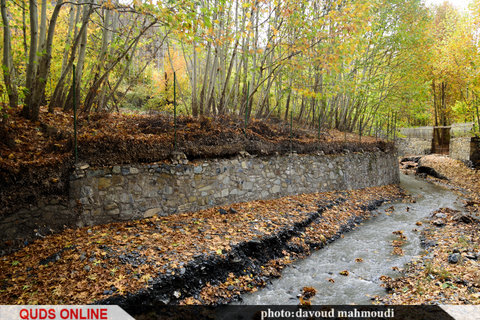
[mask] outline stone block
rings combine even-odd
[[[100,169],[98,170],[88,170],[86,171],[87,175],[87,177],[100,177],[104,175],[105,174],[104,170]]]
[[[280,191],[281,190],[279,185],[276,185],[274,186],[270,189],[271,194],[272,193],[279,193]]]
[[[104,190],[110,187],[112,183],[112,179],[103,177],[100,177],[98,180],[98,190]]]
[[[119,185],[123,183],[124,179],[121,175],[113,175],[111,181],[112,185]]]
[[[117,208],[118,209],[114,209],[112,210],[106,211],[106,214],[110,216],[118,216],[120,214],[120,210]]]
[[[253,183],[249,181],[245,182],[243,184],[243,189],[246,190],[252,190],[253,188]]]
[[[80,192],[81,197],[92,197],[93,195],[93,188],[90,186],[86,185],[81,187]]]
[[[162,211],[162,209],[158,207],[156,208],[152,208],[145,211],[143,215],[144,218],[148,218],[158,214]]]
[[[106,211],[110,211],[115,209],[119,207],[118,206],[116,203],[108,203],[110,204],[106,204],[104,207],[104,208]]]
[[[201,188],[198,189],[198,191],[203,192],[208,191],[213,189],[213,186],[212,185],[209,185],[205,186]]]
[[[142,193],[142,188],[139,184],[135,184],[133,187],[133,192],[138,194],[141,193]]]
[[[168,186],[165,186],[164,190],[164,194],[169,195],[173,194],[174,190],[172,187],[167,185]]]
[[[133,201],[133,196],[131,194],[125,193],[121,193],[119,199],[121,203],[133,203],[134,199]]]
[[[138,174],[140,172],[138,168],[134,167],[131,167],[130,170],[130,174]]]

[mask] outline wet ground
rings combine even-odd
[[[424,251],[421,246],[420,233],[422,226],[418,226],[417,222],[425,219],[434,211],[442,207],[448,207],[453,209],[462,210],[461,203],[453,192],[411,176],[401,174],[401,186],[416,199],[416,203],[408,203],[400,202],[384,205],[375,211],[378,215],[366,222],[360,227],[348,233],[344,237],[330,244],[323,249],[313,253],[310,257],[295,263],[284,270],[281,277],[257,292],[243,295],[242,304],[298,304],[298,297],[304,286],[313,287],[317,290],[316,296],[311,299],[311,304],[370,304],[372,295],[385,295],[385,290],[381,285],[380,277],[384,275],[392,277],[398,276],[399,272],[394,269],[402,267],[416,256],[421,255]],[[404,255],[393,254],[392,241],[399,240],[399,235],[392,232],[403,230],[406,241],[402,248]],[[344,270],[348,271],[348,276],[339,274]]]

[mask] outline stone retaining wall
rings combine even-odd
[[[136,219],[157,215],[167,215],[238,202],[276,198],[287,195],[369,187],[396,183],[400,182],[396,155],[378,151],[369,153],[351,153],[336,155],[294,155],[258,158],[248,156],[232,159],[210,160],[190,162],[181,159],[177,164],[152,164],[128,165],[100,168],[91,168],[86,164],[77,166],[71,177],[69,200],[47,199],[36,205],[0,218],[0,238],[5,240],[24,237],[50,229],[56,230],[64,226],[81,226]]]
[[[471,161],[474,165],[478,166],[480,163],[480,139],[475,137],[456,137],[450,139],[450,149],[449,156],[454,159],[465,161]]]
[[[399,156],[412,155],[425,155],[431,153],[432,145],[432,139],[415,138],[411,137],[405,138],[397,138],[395,144],[397,148]]]
[[[471,137],[459,137],[455,138],[450,138],[450,143],[449,156],[454,159],[461,160],[470,160],[471,144]]]

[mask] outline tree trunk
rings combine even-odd
[[[72,33],[78,22],[80,10],[73,4],[70,9],[69,18],[68,29],[66,37],[67,37],[64,50],[62,62],[61,70],[60,74],[62,75],[67,67],[68,63],[68,59],[70,50],[69,49],[72,42],[72,38],[75,38],[75,33],[72,37]],[[57,92],[58,82],[52,95],[48,108],[49,112],[53,112],[55,106],[57,106],[60,98],[64,95],[63,81],[62,80],[61,91]]]
[[[26,15],[26,4],[24,0],[23,0],[22,13],[22,25],[23,43],[25,57],[25,61],[27,61],[28,57],[28,51],[27,38]]]
[[[46,43],[46,35],[47,29],[46,31],[47,25],[47,0],[41,0],[40,24],[38,43],[38,49],[40,56],[44,54],[45,47]]]
[[[33,87],[36,76],[37,64],[37,51],[38,41],[37,43],[38,35],[38,17],[37,4],[36,0],[29,0],[30,16],[30,41],[29,56],[26,73],[26,88],[27,92],[25,100],[25,105],[22,111],[22,116],[34,120],[32,105]]]
[[[65,97],[66,93],[65,83],[70,75],[71,70],[75,59],[77,50],[83,33],[83,30],[87,28],[90,15],[92,13],[91,6],[87,12],[84,11],[84,14],[82,18],[82,24],[78,31],[75,23],[74,38],[73,43],[71,47],[68,62],[65,68],[61,74],[56,86],[50,102],[52,108],[56,106],[65,108],[65,101],[68,99]],[[78,17],[80,10],[77,10],[77,17]]]
[[[75,90],[76,105],[78,106],[79,104],[81,93],[81,81],[83,72],[83,68],[85,60],[87,41],[88,19],[83,21],[86,22],[85,27],[81,30],[79,34],[80,38],[80,43],[76,70],[76,74],[74,74],[76,88],[70,87],[70,89],[67,98],[63,107],[64,110],[68,110],[72,109],[74,104],[73,97],[73,90]],[[85,6],[83,16],[89,18],[91,10],[91,5]]]
[[[16,84],[15,74],[15,70],[13,66],[13,60],[11,50],[11,34],[10,30],[9,19],[6,6],[6,0],[0,0],[1,11],[3,26],[3,70],[4,80],[7,92],[9,99],[9,104],[11,108],[16,108],[18,105],[18,94]]]
[[[36,76],[36,80],[33,87],[33,95],[30,104],[31,119],[34,120],[38,119],[40,105],[45,94],[45,90],[48,77],[49,77],[49,73],[52,55],[52,48],[53,40],[55,33],[55,29],[57,20],[64,0],[58,0],[56,4],[49,22],[47,39],[46,39],[44,47],[44,51],[41,56],[39,60],[38,67],[38,72]]]

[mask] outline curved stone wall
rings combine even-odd
[[[257,157],[245,156],[232,159],[220,159],[189,162],[181,159],[175,164],[143,164],[127,165],[99,168],[92,168],[85,164],[77,166],[70,179],[70,193],[67,199],[44,199],[37,204],[0,218],[0,237],[5,240],[27,238],[37,233],[41,234],[51,229],[55,231],[65,226],[81,226],[136,219],[157,215],[166,215],[253,200],[277,198],[288,195],[360,188],[399,183],[399,174],[396,154],[379,152],[352,153],[333,155],[289,155],[270,157]]]

